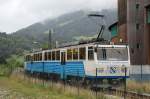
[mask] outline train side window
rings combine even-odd
[[[25,60],[28,61],[28,56],[29,55],[25,56]]]
[[[72,49],[68,49],[67,52],[67,60],[72,60]]]
[[[36,61],[36,54],[34,54],[34,61]]]
[[[51,60],[51,56],[52,56],[51,52],[48,52],[48,60]]]
[[[60,60],[60,51],[56,51],[56,60]]]
[[[39,54],[37,54],[37,62],[39,59]]]
[[[73,50],[73,60],[78,60],[78,49],[76,48],[74,49]]]
[[[45,52],[44,55],[44,60],[47,60],[47,52]]]
[[[55,60],[55,51],[52,51],[52,60]]]
[[[40,53],[39,56],[39,61],[42,61],[42,53]]]
[[[40,59],[40,55],[38,53],[38,60],[37,61],[41,60]]]
[[[39,61],[39,54],[37,54],[37,61]]]
[[[48,61],[48,51],[46,54],[47,59]]]
[[[38,54],[36,54],[36,61],[38,61]]]
[[[88,47],[88,59],[90,60],[94,60],[94,51],[93,47]]]
[[[35,61],[35,55],[33,53],[33,56],[32,60]]]
[[[26,61],[29,61],[29,56],[28,54],[25,58]]]
[[[79,48],[79,59],[83,60],[86,59],[86,48]]]
[[[39,60],[38,59],[38,55],[36,53],[35,55],[35,61]]]
[[[33,56],[29,55],[29,59],[27,60],[32,61],[32,57]]]
[[[40,60],[39,59],[39,54],[35,54],[37,55],[37,60],[36,61]]]

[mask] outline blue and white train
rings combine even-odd
[[[90,43],[88,44],[82,44],[69,46],[65,47],[57,48],[50,50],[45,50],[37,52],[26,54],[25,59],[25,70],[31,73],[38,73],[53,74],[57,75],[58,78],[63,79],[70,79],[74,77],[79,77],[87,80],[91,80],[96,78],[99,79],[111,79],[109,80],[116,79],[123,79],[129,77],[130,58],[128,45],[120,45],[106,44]]]

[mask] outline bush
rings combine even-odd
[[[22,56],[12,55],[10,58],[6,59],[6,64],[1,64],[0,67],[0,75],[3,76],[9,76],[13,71],[15,69],[19,67],[23,67],[23,57]]]

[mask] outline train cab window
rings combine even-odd
[[[76,49],[73,49],[73,60],[78,60],[78,48],[74,48]]]
[[[68,49],[67,52],[67,60],[72,60],[72,49]]]
[[[128,52],[127,48],[104,48],[106,49],[102,48],[99,48],[97,52],[97,59],[100,60],[115,61],[127,61],[128,59]]]
[[[93,47],[88,47],[88,60],[94,60],[94,51]]]
[[[60,51],[56,51],[56,60],[60,60]]]
[[[51,56],[52,56],[51,52],[48,52],[48,60],[51,60]]]
[[[52,60],[55,60],[55,51],[53,51],[52,54]]]
[[[100,60],[106,60],[107,56],[106,55],[106,49],[102,48],[104,49],[100,48],[102,49],[97,49],[97,59]]]
[[[86,57],[86,48],[79,48],[79,58],[80,60],[84,60]]]

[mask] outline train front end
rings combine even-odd
[[[95,45],[94,48],[95,49],[94,52],[94,62],[90,61],[92,62],[88,61],[86,64],[85,71],[86,71],[86,75],[90,78],[95,78],[95,77],[97,78],[113,80],[114,79],[121,79],[128,78],[129,76],[130,59],[129,51],[129,47],[126,45]]]

